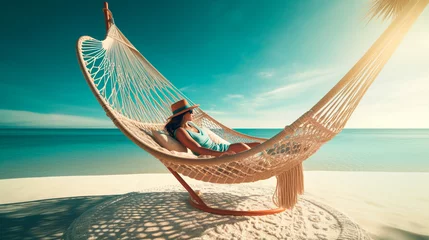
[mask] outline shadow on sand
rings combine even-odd
[[[154,238],[158,237],[168,239],[180,237],[185,239],[199,236],[204,230],[226,222],[233,223],[237,221],[246,221],[245,217],[236,217],[234,221],[223,216],[206,214],[202,217],[200,211],[193,208],[188,202],[188,194],[183,192],[149,192],[147,193],[131,193],[124,195],[94,196],[52,199],[18,203],[0,205],[0,239],[16,240],[33,239],[86,239],[93,237],[100,239],[114,239],[126,237],[130,239],[141,238]],[[242,201],[249,198],[225,193],[208,194],[204,197],[224,207],[233,209]],[[200,227],[189,228],[197,222]],[[85,217],[90,217],[92,222],[86,222]],[[114,202],[120,202],[117,206]]]
[[[386,226],[382,228],[381,234],[370,236],[375,240],[390,240],[394,239],[403,240],[429,240],[429,236],[425,235],[423,235],[411,232],[397,228],[389,227],[390,226]]]
[[[87,210],[100,203],[112,198],[114,196],[93,196],[91,197],[78,197],[54,199],[0,205],[0,239],[11,240],[38,239],[57,239],[61,238],[68,227],[74,220]]]
[[[9,239],[13,240],[24,239],[151,239],[159,238],[166,239],[186,239],[197,238],[202,236],[215,238],[225,233],[225,229],[217,229],[221,226],[226,226],[237,223],[249,221],[249,217],[228,217],[204,213],[191,207],[188,201],[188,194],[184,192],[160,192],[132,193],[121,195],[97,196],[64,198],[0,205],[0,239]],[[241,196],[229,193],[205,193],[204,198],[211,206],[229,209],[240,209],[243,202],[253,198],[268,197],[258,195],[248,196]],[[429,240],[429,236],[421,235],[395,228],[386,227],[384,233],[377,236],[371,235],[376,240],[393,239],[416,240]],[[291,212],[285,211],[283,220],[296,222],[297,212]],[[272,229],[278,228],[277,219],[273,218]],[[212,228],[215,235],[211,236],[204,232]],[[272,208],[268,200],[265,208]],[[258,229],[255,225],[255,231],[263,231],[263,229]],[[250,204],[246,207],[254,208]]]
[[[201,212],[191,206],[188,201],[188,194],[183,192],[149,192],[145,193],[130,193],[107,201],[86,212],[72,224],[65,235],[65,239],[86,239],[90,238],[99,239],[120,239],[124,238],[131,239],[152,239],[156,238],[165,239],[189,239],[201,236],[204,231],[223,224],[233,224],[240,221],[247,221],[247,217],[228,217]],[[249,196],[239,196],[227,193],[207,193],[204,198],[223,208],[235,209],[241,202],[249,199]]]

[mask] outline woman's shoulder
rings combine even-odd
[[[175,135],[172,137],[176,137],[178,132],[183,132],[184,130],[184,128],[183,127],[179,127],[173,131],[173,135]]]
[[[177,133],[185,133],[186,131],[186,129],[182,127],[177,128],[174,132],[174,135],[177,135]]]
[[[175,134],[175,138],[180,141],[184,140],[185,139],[189,139],[191,138],[190,133],[188,130],[182,127],[181,127],[177,129],[176,129],[175,133],[173,134]]]

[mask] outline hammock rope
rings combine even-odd
[[[77,48],[79,64],[92,91],[102,106],[106,113],[123,133],[139,146],[157,158],[167,167],[183,175],[199,180],[215,183],[235,183],[252,182],[277,176],[277,184],[274,202],[280,207],[291,208],[296,204],[298,195],[304,192],[302,162],[312,155],[325,143],[331,139],[341,131],[364,95],[402,40],[417,18],[428,4],[429,0],[418,0],[409,2],[380,37],[367,52],[339,82],[313,107],[293,123],[270,139],[258,138],[239,133],[225,126],[199,108],[194,109],[194,121],[201,126],[206,127],[229,142],[250,142],[257,141],[263,144],[244,152],[228,156],[201,159],[194,156],[177,155],[161,147],[151,136],[151,130],[161,130],[164,126],[167,117],[171,115],[170,104],[185,98],[191,105],[196,104],[170,82],[138,51],[113,22],[113,18],[110,12],[111,23],[105,40],[101,41],[85,36],[78,39]]]

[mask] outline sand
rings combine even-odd
[[[197,232],[188,230],[189,236],[204,239],[216,236],[226,236],[239,238],[238,232],[250,234],[256,238],[291,238],[299,236],[306,239],[302,232],[306,233],[308,239],[324,238],[329,239],[337,239],[337,234],[326,219],[320,214],[344,215],[346,220],[357,224],[374,239],[429,239],[429,173],[337,172],[313,172],[305,171],[306,192],[297,208],[280,217],[284,220],[269,218],[256,221],[253,218],[233,223],[227,221],[219,225],[217,217],[197,215],[193,219],[203,216],[208,221],[195,221]],[[183,191],[170,174],[140,174],[134,175],[55,177],[0,180],[0,214],[2,234],[6,239],[57,238],[66,233],[69,226],[79,224],[85,229],[93,228],[94,224],[86,224],[85,216],[92,214],[104,215],[104,220],[112,219],[120,208],[107,204],[112,201],[125,207],[132,199],[144,199],[156,189],[161,189],[163,194],[167,194],[164,188]],[[275,185],[275,178],[250,184],[242,184],[223,189],[228,186],[217,187],[188,179],[189,183],[210,192],[210,188],[239,198],[241,202],[251,201],[239,206],[255,206],[255,192],[260,192],[256,196],[265,197],[264,203],[269,203],[270,193]],[[296,223],[300,218],[303,231],[294,230],[292,222]],[[145,215],[138,211],[140,218],[140,225],[151,224],[150,220],[140,217]],[[100,211],[93,211],[101,206],[110,206]],[[318,216],[312,216],[311,209],[316,212]],[[173,224],[173,229],[184,229]],[[272,229],[267,233],[262,229]],[[304,211],[297,212],[300,206]],[[317,221],[317,228],[312,225]],[[192,214],[197,213],[189,209]],[[277,228],[272,225],[277,224]],[[222,235],[212,235],[217,233]]]

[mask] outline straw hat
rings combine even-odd
[[[192,106],[191,107],[187,101],[188,100],[183,99],[176,102],[171,105],[171,108],[173,115],[168,118],[169,119],[170,119],[183,113],[192,109],[196,108],[200,106],[199,104]]]

